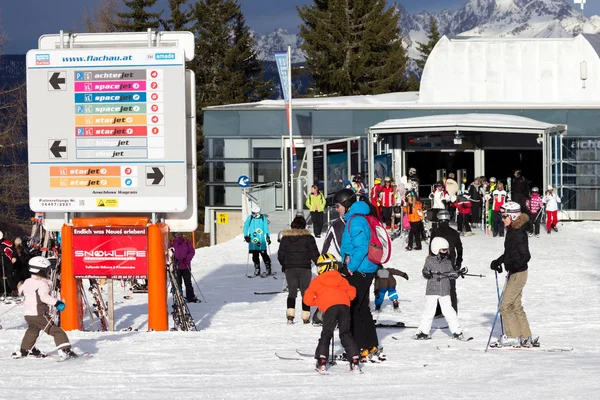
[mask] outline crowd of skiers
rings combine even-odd
[[[430,195],[432,229],[426,232],[424,223],[427,213],[418,195],[418,176],[412,167],[407,178],[403,177],[399,186],[391,178],[377,179],[367,196],[359,177],[333,196],[333,205],[340,216],[331,222],[320,252],[315,239],[321,235],[325,198],[315,185],[306,201],[313,223],[313,233],[307,230],[305,216],[298,215],[293,221],[289,230],[282,231],[279,236],[280,245],[277,255],[289,287],[286,309],[288,324],[295,320],[297,291],[302,298],[301,318],[304,323],[310,323],[310,306],[318,306],[311,322],[322,324],[322,333],[315,354],[318,369],[324,369],[329,356],[328,345],[336,325],[351,369],[357,368],[359,362],[374,357],[382,357],[370,305],[370,289],[375,282],[375,310],[379,310],[387,293],[394,309],[398,309],[395,275],[408,279],[407,273],[372,262],[368,257],[369,237],[373,232],[366,216],[376,217],[387,229],[394,230],[399,208],[407,221],[408,241],[407,250],[420,250],[422,241],[430,234],[429,249],[421,275],[428,280],[422,319],[414,339],[428,339],[433,316],[444,316],[455,339],[465,340],[457,315],[456,278],[468,272],[462,267],[463,251],[461,236],[471,233],[471,224],[487,223],[494,236],[505,236],[505,252],[490,264],[490,268],[498,273],[504,268],[509,275],[502,304],[499,310],[505,321],[506,335],[500,339],[500,345],[534,346],[530,330],[521,302],[522,290],[527,280],[527,264],[530,258],[527,236],[539,235],[540,215],[545,211],[547,215],[547,231],[556,230],[558,204],[561,200],[550,186],[541,197],[536,187],[531,188],[518,169],[509,185],[511,192],[507,193],[502,182],[479,176],[468,186],[465,179],[460,186],[450,173],[445,181],[436,183]],[[271,274],[271,263],[267,249],[270,239],[268,224],[257,206],[244,224],[244,235],[255,265],[255,275],[260,274],[259,254],[263,256],[267,274]],[[317,265],[318,276],[312,280],[311,265]],[[458,231],[449,226],[456,219]]]

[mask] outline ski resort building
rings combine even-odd
[[[375,177],[388,175],[398,179],[412,167],[417,169],[422,190],[428,193],[429,186],[451,171],[471,183],[475,176],[496,176],[500,181],[511,177],[515,168],[543,192],[547,185],[555,186],[562,199],[562,219],[600,219],[600,35],[579,35],[573,38],[554,38],[548,39],[443,37],[431,53],[424,69],[419,92],[396,93],[368,96],[293,99],[293,134],[298,163],[293,182],[301,182],[305,192],[314,182],[329,196],[342,187],[342,181],[360,172],[370,187]],[[252,185],[272,188],[265,203],[278,210],[288,209],[292,203],[289,185],[290,145],[284,102],[267,100],[255,103],[214,106],[205,109],[204,124],[206,171],[206,206],[239,208],[241,200],[238,176],[249,176]]]

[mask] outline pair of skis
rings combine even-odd
[[[169,258],[169,262],[167,267],[169,280],[170,280],[173,302],[172,309],[173,307],[172,315],[175,327],[171,330],[190,331],[196,331],[197,329],[194,320],[187,303],[183,295],[182,290],[178,283],[177,278],[178,271],[176,269],[176,265],[173,261],[174,248],[170,248],[168,254]]]

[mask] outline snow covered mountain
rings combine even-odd
[[[587,17],[583,20],[579,12],[572,7],[571,0],[466,0],[458,10],[445,9],[438,13],[422,12],[415,14],[409,14],[400,3],[396,5],[401,16],[400,25],[404,36],[403,40],[409,51],[409,57],[418,58],[417,42],[426,42],[427,29],[431,16],[435,18],[442,34],[452,36],[458,35],[473,36],[512,37],[571,37],[580,32],[583,21],[583,33],[600,33],[600,16]],[[273,60],[273,52],[287,48],[288,44],[292,46],[292,62],[304,62],[304,54],[299,47],[302,42],[298,35],[290,34],[284,29],[278,29],[266,35],[257,35],[257,48],[260,58],[264,60]]]

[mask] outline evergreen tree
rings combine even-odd
[[[299,15],[303,22],[300,28],[300,35],[304,40],[303,49],[307,57],[307,64],[313,76],[318,93],[333,95],[356,95],[375,94],[403,90],[408,86],[404,74],[407,57],[401,42],[398,11],[392,7],[386,10],[386,0],[314,0],[314,5],[297,7]]]
[[[198,119],[197,142],[198,151],[197,158],[198,166],[198,195],[201,208],[204,204],[204,175],[203,150],[204,146],[203,127],[203,108],[214,105],[255,101],[267,98],[271,90],[272,83],[263,81],[262,63],[258,60],[254,47],[254,40],[247,26],[238,0],[196,0],[191,9],[192,25],[189,29],[195,34],[195,58],[187,66],[195,72],[197,113]]]
[[[165,31],[181,31],[186,30],[191,18],[191,10],[182,11],[181,7],[186,5],[188,0],[169,0],[170,19],[166,20],[159,20]]]
[[[426,62],[430,54],[440,38],[440,34],[438,26],[436,21],[433,15],[430,19],[429,28],[428,26],[429,33],[427,36],[429,42],[425,43],[417,42],[417,46],[418,50],[421,54],[421,58],[418,60],[416,60],[417,65],[423,70]]]
[[[159,19],[162,12],[156,13],[149,12],[147,9],[155,4],[157,0],[123,0],[124,5],[131,11],[121,12],[117,13],[118,17],[127,21],[124,23],[119,23],[115,24],[116,31],[133,32],[141,32],[145,31],[149,28],[157,29],[160,26]]]

